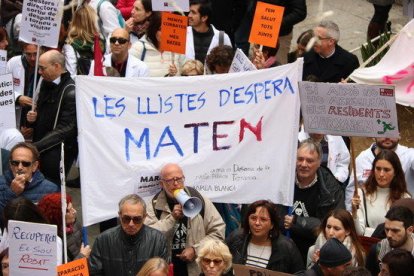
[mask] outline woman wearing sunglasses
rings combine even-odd
[[[82,232],[80,223],[76,219],[76,209],[73,207],[71,195],[66,195],[67,206],[66,210],[65,219],[66,224],[62,226],[62,212],[61,193],[53,193],[44,196],[39,202],[38,207],[44,217],[48,220],[50,224],[56,225],[58,230],[58,234],[63,240],[63,231],[66,231],[67,243],[67,251],[68,261],[72,261],[72,260],[85,257],[89,257],[91,250],[89,246],[90,245],[84,246],[82,242]]]
[[[293,273],[303,270],[304,266],[302,258],[294,242],[282,235],[279,230],[279,218],[276,205],[268,200],[260,200],[253,203],[249,206],[243,221],[242,229],[234,231],[226,240],[227,245],[228,245],[233,256],[233,263],[265,268],[270,270],[294,274]]]
[[[233,275],[231,270],[232,264],[232,256],[230,252],[228,247],[222,241],[216,240],[211,239],[207,240],[201,244],[198,256],[196,261],[202,272],[199,276],[217,276],[224,275],[228,276]]]

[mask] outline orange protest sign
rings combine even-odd
[[[176,53],[185,54],[186,44],[187,20],[188,20],[186,16],[177,15],[167,12],[162,12],[161,36],[160,49],[163,51],[168,51]]]
[[[59,266],[57,268],[57,276],[89,276],[88,266],[86,258],[82,258]]]
[[[283,16],[284,7],[269,4],[261,2],[257,2],[256,9],[249,38],[249,42],[270,47],[276,47],[277,42],[280,28]]]

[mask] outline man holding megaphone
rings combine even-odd
[[[149,225],[165,234],[167,239],[168,244],[167,248],[171,257],[171,260],[174,265],[174,275],[199,275],[200,271],[195,261],[200,243],[208,239],[215,239],[224,240],[225,224],[220,215],[210,200],[205,197],[192,187],[185,187],[184,183],[185,179],[183,171],[179,165],[171,163],[163,167],[160,173],[162,190],[153,198],[151,204],[148,204],[148,214],[144,223]]]

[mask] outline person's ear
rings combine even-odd
[[[32,173],[35,173],[37,170],[39,165],[39,161],[34,161],[32,167]]]
[[[414,231],[414,225],[411,225],[411,226],[407,228],[407,232],[411,235]]]
[[[201,21],[204,23],[206,23],[208,19],[208,16],[206,15],[201,17]]]

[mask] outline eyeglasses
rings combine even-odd
[[[121,220],[123,224],[129,224],[131,220],[132,220],[134,224],[141,224],[143,221],[143,217],[139,216],[132,217],[130,216],[125,215],[121,217]]]
[[[184,184],[185,179],[184,175],[183,177],[177,178],[177,177],[170,179],[162,179],[163,182],[169,185],[172,185],[176,183],[174,182],[176,182],[181,185]]]
[[[47,66],[40,66],[39,64],[38,68],[39,70],[44,71],[49,67]]]
[[[213,261],[213,263],[215,266],[219,265],[224,261],[221,259],[214,259],[204,258],[203,256],[202,261],[202,263],[205,265],[210,265]]]
[[[324,40],[331,39],[331,37],[323,37],[317,36],[317,38],[316,36],[317,40]]]
[[[16,167],[20,165],[21,163],[23,167],[28,167],[32,165],[33,163],[34,162],[27,161],[15,160],[11,160],[10,163],[11,165]]]
[[[259,221],[261,223],[265,223],[271,220],[269,219],[271,218],[258,217],[260,216],[254,215],[250,215],[249,217],[249,221],[250,220],[254,222]]]
[[[130,40],[120,37],[111,37],[110,39],[110,43],[114,44],[118,41],[119,44],[124,44],[128,42]]]
[[[36,57],[37,53],[25,53],[27,52],[24,53],[25,57],[29,58],[33,57],[34,59]]]

